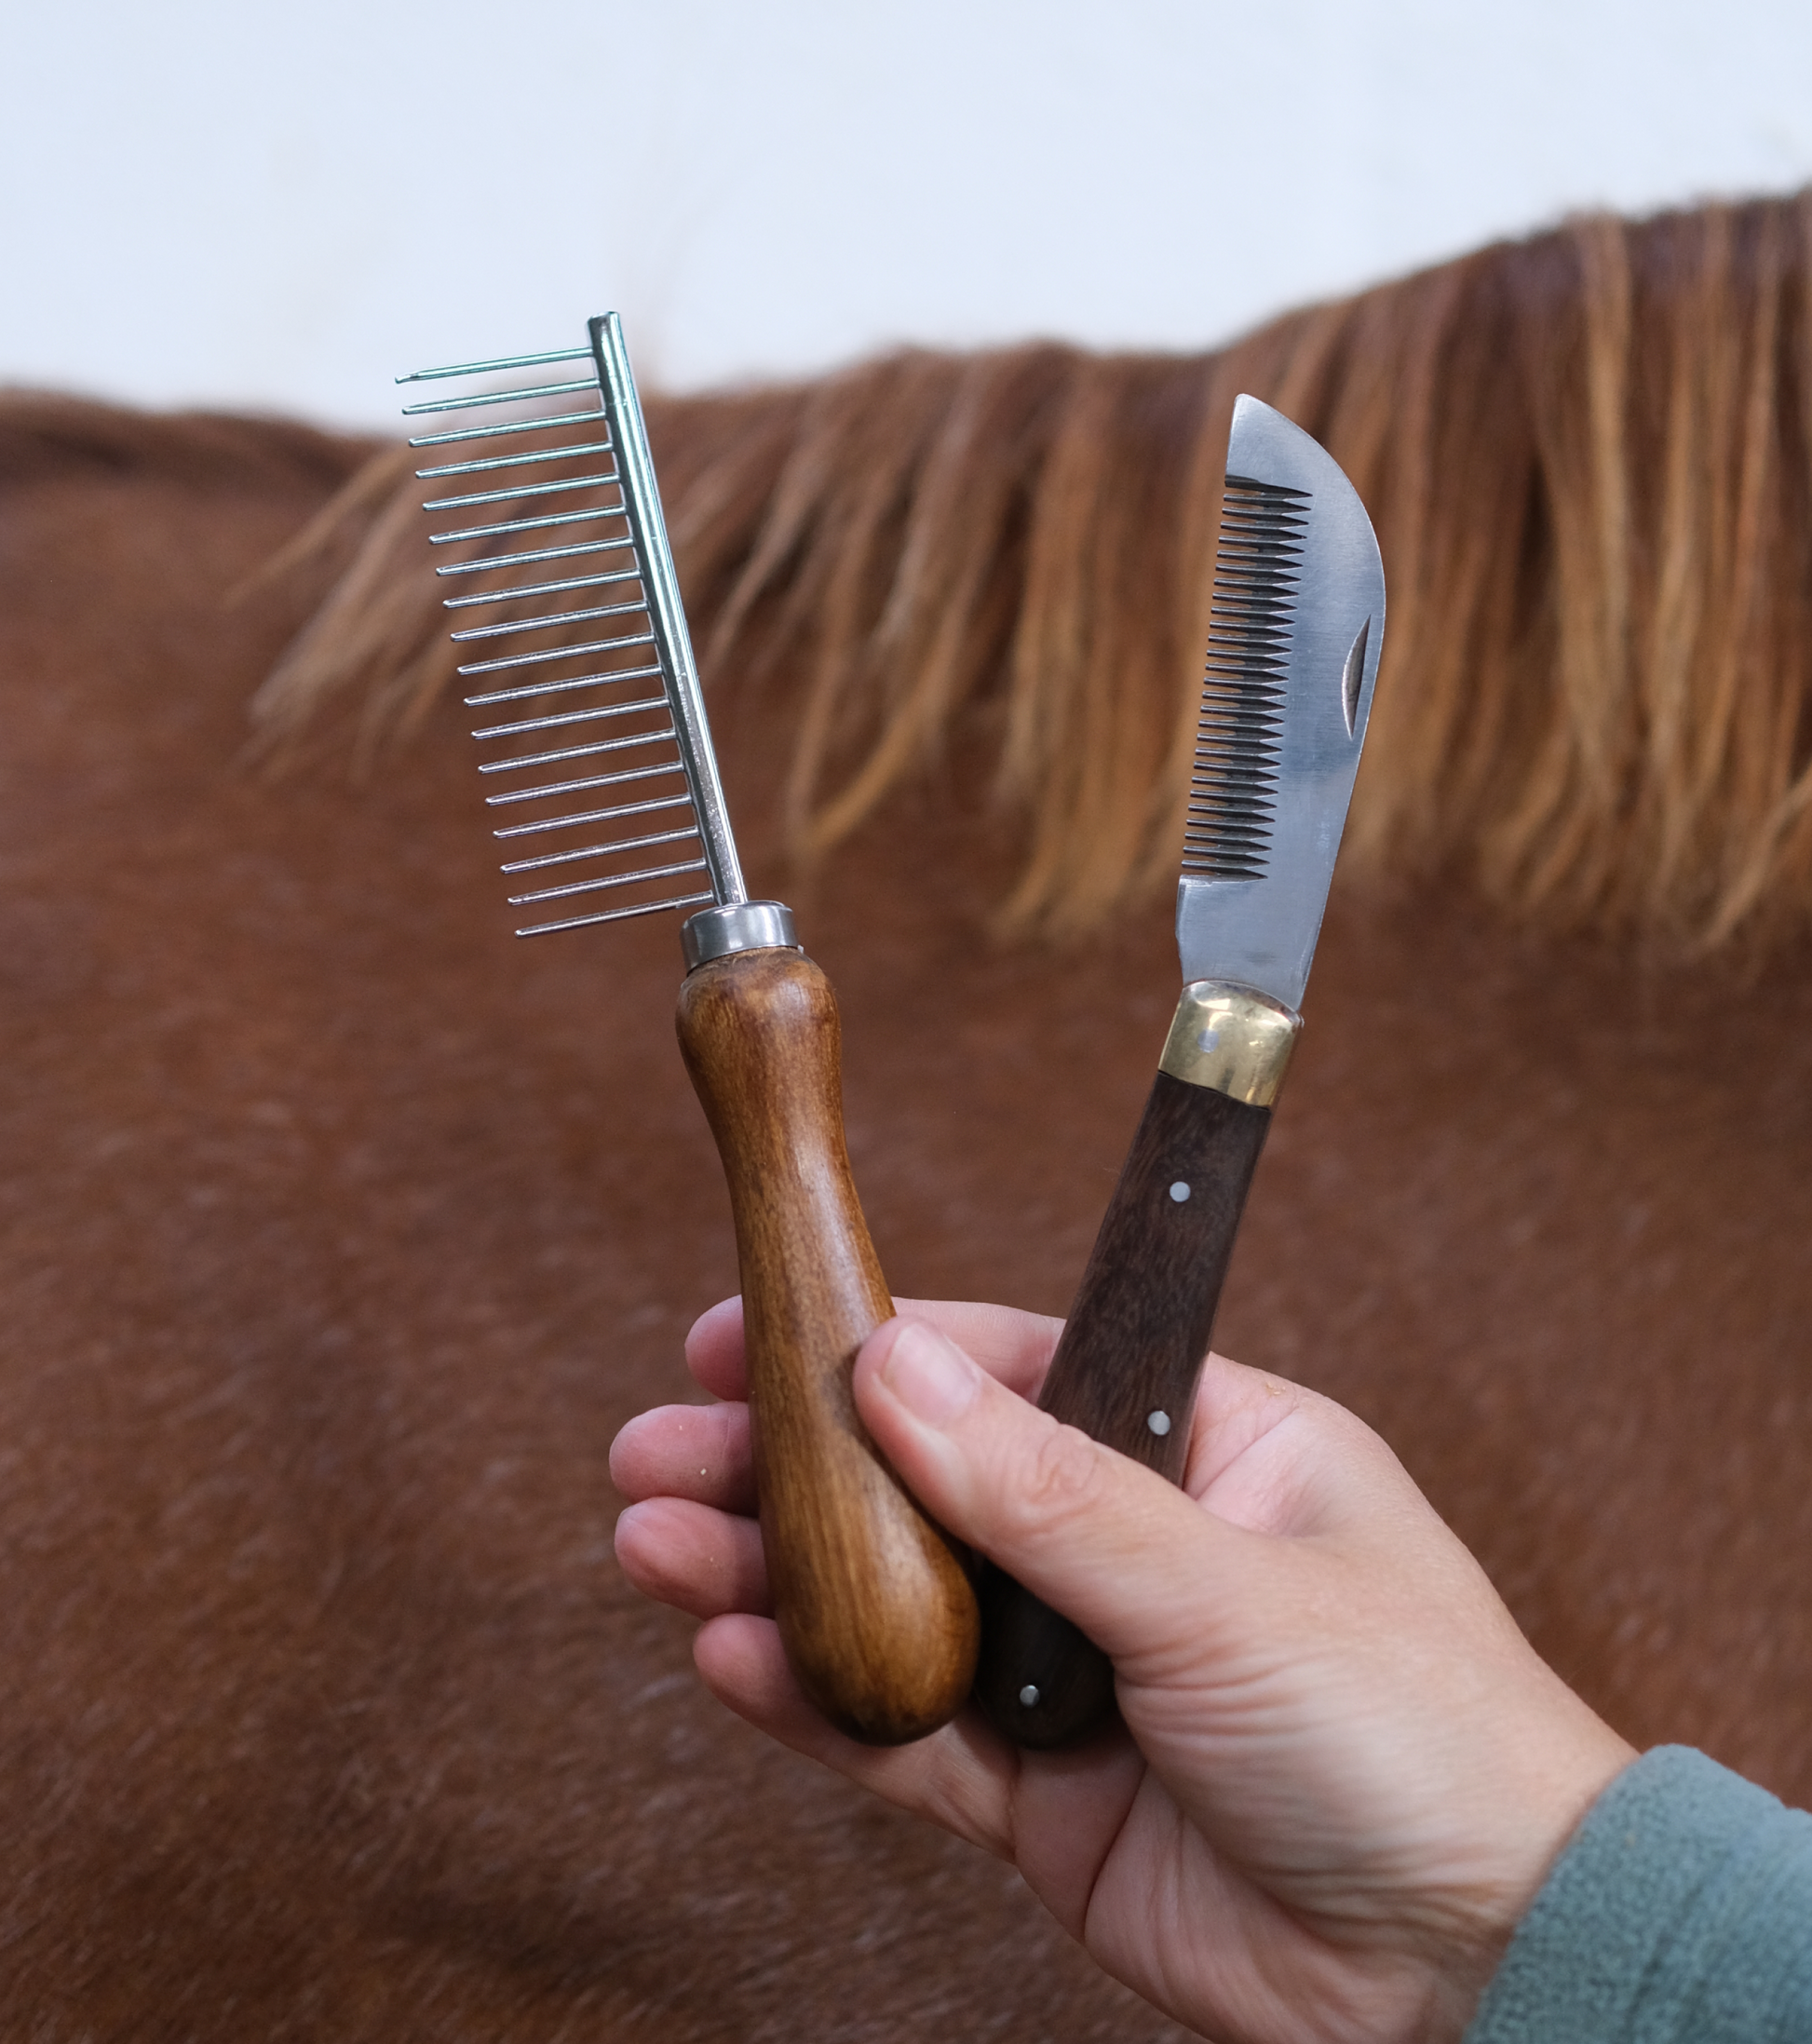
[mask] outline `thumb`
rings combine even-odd
[[[1129,1673],[1170,1660],[1178,1646],[1177,1617],[1187,1610],[1196,1651],[1200,1651],[1204,1597],[1218,1581],[1251,1585],[1252,1549],[1269,1543],[1217,1519],[1156,1473],[1058,1421],[1000,1385],[940,1332],[924,1322],[896,1319],[872,1335],[857,1359],[855,1387],[859,1408],[880,1449],[932,1516],[1079,1626]]]

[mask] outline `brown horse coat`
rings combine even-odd
[[[722,1180],[668,1031],[680,961],[670,921],[514,947],[417,588],[391,564],[391,457],[286,425],[139,416],[24,398],[0,413],[6,1354],[0,1368],[0,2006],[21,2038],[680,2039],[1159,2037],[1168,2025],[1091,1971],[1001,1868],[864,1802],[726,1717],[690,1677],[684,1623],[629,1594],[610,1560],[609,1437],[633,1410],[682,1393],[680,1335],[735,1279]],[[1190,666],[1188,567],[1208,556],[1216,409],[1237,383],[1295,402],[1375,499],[1397,606],[1354,881],[1336,893],[1309,998],[1309,1024],[1259,1178],[1217,1338],[1228,1352],[1317,1384],[1377,1424],[1489,1569],[1542,1652],[1631,1739],[1693,1740],[1793,1798],[1812,1797],[1804,1701],[1812,1693],[1809,1027],[1803,885],[1806,281],[1802,218],[1788,206],[1548,237],[1281,325],[1221,359],[1100,363],[1061,352],[884,363],[818,387],[666,407],[653,420],[697,627],[718,626],[714,713],[751,873],[790,898],[844,1005],[850,1149],[894,1288],[1064,1307],[1151,1073],[1176,983],[1157,858]],[[243,765],[246,700],[317,605],[324,560],[343,577],[264,698],[266,725],[314,714],[323,759],[272,780]],[[361,676],[380,685],[366,733],[411,704],[420,729],[352,782],[330,698]],[[1768,573],[1738,603],[1726,581],[1751,556],[1670,480],[1727,476]],[[304,565],[223,601],[344,488]],[[1071,881],[1090,888],[1061,950],[992,933],[1059,926]],[[1464,494],[1428,454],[1470,432]],[[842,834],[843,849],[799,884],[791,853]],[[969,549],[940,554],[939,505],[968,519]],[[1529,395],[1599,422],[1579,442]],[[1162,553],[1139,555],[1127,494]]]

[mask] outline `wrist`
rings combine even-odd
[[[1515,1808],[1505,1806],[1506,1823],[1493,1877],[1479,1888],[1466,1923],[1435,1958],[1424,2037],[1429,2044],[1463,2037],[1523,1921],[1602,1794],[1640,1755],[1550,1675],[1571,1721],[1561,1737],[1551,1733],[1526,1770],[1514,1796]]]

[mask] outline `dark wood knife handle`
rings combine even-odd
[[[1109,1206],[1040,1397],[1043,1409],[1178,1482],[1183,1474],[1195,1394],[1247,1193],[1269,1125],[1272,1110],[1159,1071]],[[1077,1628],[990,1564],[980,1585],[983,1638],[974,1695],[996,1727],[1021,1746],[1040,1749],[1071,1743],[1095,1727],[1113,1708],[1113,1672],[1106,1658]]]
[[[870,1744],[897,1744],[926,1735],[958,1710],[970,1690],[979,1631],[975,1596],[963,1561],[880,1457],[856,1413],[850,1379],[858,1348],[894,1308],[850,1176],[842,1122],[839,1016],[824,973],[800,952],[777,948],[737,952],[696,967],[683,983],[677,1022],[683,1054],[717,1143],[730,1193],[740,1266],[760,1521],[776,1614],[791,1669],[813,1701],[843,1730]]]

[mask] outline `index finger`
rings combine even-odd
[[[895,1301],[896,1314],[928,1322],[965,1349],[992,1376],[1024,1398],[1036,1398],[1063,1324],[1061,1320],[985,1303],[928,1301],[901,1298]],[[699,1386],[721,1400],[747,1400],[742,1302],[739,1295],[721,1302],[697,1318],[685,1338],[687,1367]]]

